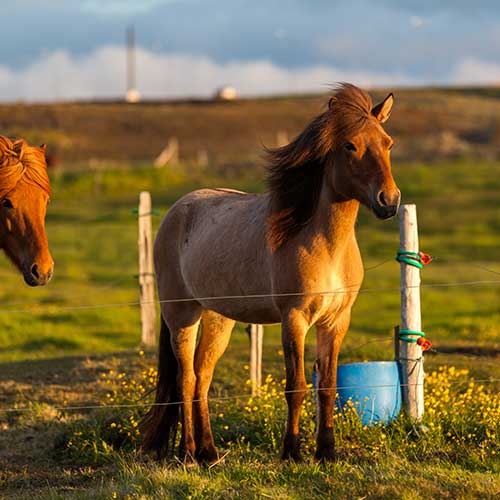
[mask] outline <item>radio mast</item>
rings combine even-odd
[[[131,103],[136,103],[140,101],[141,97],[136,87],[136,74],[135,41],[135,30],[133,24],[126,29],[126,55],[127,59],[126,84],[127,87],[126,92],[126,102]]]

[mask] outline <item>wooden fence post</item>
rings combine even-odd
[[[209,160],[208,153],[206,149],[202,149],[198,151],[197,156],[196,162],[199,167],[205,167],[209,164]]]
[[[415,343],[403,341],[401,347],[400,363],[402,375],[402,388],[403,400],[407,414],[415,422],[420,421],[424,413],[424,383],[423,352],[421,347]],[[420,284],[420,269],[401,261],[401,330],[421,331]],[[413,203],[400,206],[400,249],[412,252],[419,252],[419,247],[416,207]],[[406,335],[407,337],[418,339],[416,335]]]
[[[138,225],[139,229],[138,238],[139,260],[139,279],[142,335],[141,336],[141,344],[146,347],[153,347],[156,343],[156,326],[155,282],[153,268],[152,241],[152,225],[151,218],[152,208],[150,192],[142,191],[139,196],[138,219]]]
[[[263,337],[263,325],[251,324],[249,326],[250,348],[250,377],[252,389],[252,396],[259,395],[262,382],[262,359]]]
[[[175,165],[179,164],[179,140],[175,137],[173,137],[168,140],[167,144],[161,152],[154,162],[154,166],[157,168],[163,167],[168,164]]]

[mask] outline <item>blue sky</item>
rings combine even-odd
[[[123,49],[125,27],[132,23],[136,26],[138,51],[138,88],[145,97],[161,97],[192,95],[209,95],[220,85],[233,85],[246,95],[324,90],[333,81],[347,80],[366,86],[493,83],[500,80],[500,1],[362,0],[341,1],[329,0],[253,0],[3,0],[0,52],[0,100],[46,100],[120,96],[124,90],[125,59]]]

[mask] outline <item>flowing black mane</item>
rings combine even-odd
[[[370,117],[372,109],[372,100],[366,92],[353,85],[344,83],[337,88],[330,100],[329,109],[312,120],[303,131],[289,144],[280,148],[266,150],[267,157],[268,185],[270,193],[270,199],[267,236],[271,247],[274,251],[281,246],[312,218],[318,203],[322,186],[325,165],[335,145],[358,131]]]

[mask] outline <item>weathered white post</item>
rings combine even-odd
[[[416,342],[420,336],[405,332],[421,332],[420,283],[420,268],[401,261],[401,331],[407,339],[412,339],[414,342],[402,341],[399,360],[401,364],[403,400],[407,414],[415,422],[420,421],[424,413],[424,383],[423,352],[421,347]],[[418,254],[419,247],[416,207],[413,203],[400,206],[400,249]]]
[[[146,347],[153,347],[156,343],[156,328],[155,283],[153,269],[152,240],[152,227],[151,216],[152,212],[151,197],[149,192],[143,191],[139,196],[138,219],[139,278],[141,319],[142,334],[141,335],[141,344]]]
[[[263,325],[252,324],[249,325],[250,347],[250,378],[252,389],[252,395],[254,396],[259,394],[262,383],[262,359],[263,337]]]

